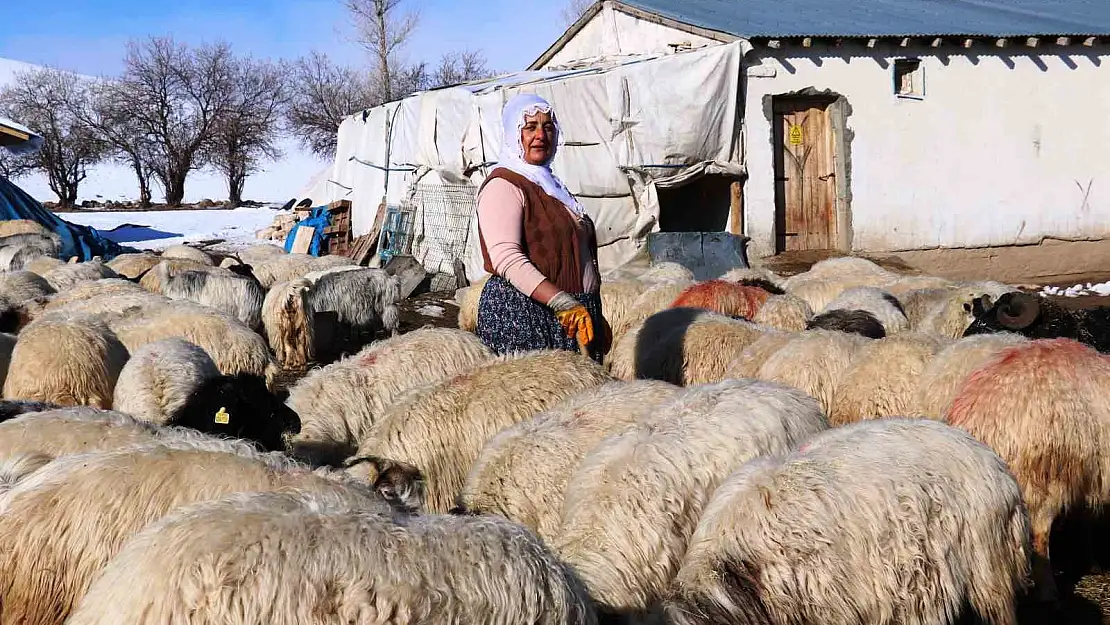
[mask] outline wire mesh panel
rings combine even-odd
[[[430,290],[435,291],[455,290],[456,282],[454,268],[456,259],[465,259],[472,217],[475,213],[477,188],[471,184],[418,183],[410,200],[416,211],[414,234],[412,241],[412,254],[425,268],[431,276]]]

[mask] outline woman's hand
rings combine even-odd
[[[589,345],[594,339],[594,330],[591,316],[588,311],[583,305],[580,304],[574,308],[556,313],[557,318],[566,331],[568,336],[575,338],[580,345]]]

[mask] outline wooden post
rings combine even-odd
[[[728,233],[740,235],[744,234],[743,205],[743,181],[735,181],[730,185],[731,195]]]

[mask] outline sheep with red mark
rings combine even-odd
[[[614,346],[624,334],[641,323],[649,317],[668,308],[677,296],[687,287],[691,285],[693,281],[668,281],[651,285],[647,290],[640,294],[628,308],[626,313],[621,318],[610,324]]]
[[[713,494],[691,538],[664,609],[668,622],[681,625],[820,623],[831,625],[953,625],[968,618],[991,625],[1016,625],[1015,602],[1025,589],[1030,549],[1029,521],[1018,484],[999,455],[966,433],[936,421],[893,419],[855,423],[817,434],[792,453],[755,459],[735,471]]]
[[[595,362],[578,353],[561,350],[540,350],[498,356],[442,381],[423,388],[407,401],[398,403],[384,414],[360,442],[356,455],[383,458],[411,465],[422,473],[426,482],[426,507],[430,512],[445,513],[456,505],[467,475],[486,443],[500,431],[535,416],[578,392],[613,381]],[[360,469],[355,465],[347,470],[358,477]]]
[[[653,414],[663,402],[670,400],[681,391],[680,387],[660,381],[611,382],[579,393],[528,420],[503,430],[487,442],[469,472],[462,493],[460,510],[473,514],[496,514],[525,525],[547,541],[552,540],[558,527],[567,484],[582,459],[607,437],[635,427],[641,418]]]
[[[837,426],[863,420],[897,416],[911,416],[916,414],[916,396],[924,370],[939,351],[954,341],[935,335],[910,332],[905,332],[868,343],[859,352],[845,372],[833,393],[833,400],[829,416],[831,425]]]
[[[967,431],[1000,454],[1016,477],[1029,510],[1035,552],[1034,575],[1039,599],[1054,600],[1057,596],[1049,552],[1049,538],[1053,522],[1066,509],[1085,504],[1094,510],[1110,503],[1110,457],[1104,443],[1110,436],[1110,357],[1072,339],[1037,339],[1003,349],[966,379],[944,414],[944,421]]]
[[[746,283],[738,283],[722,280],[710,280],[692,285],[683,290],[671,303],[671,307],[701,308],[732,317],[740,317],[750,320],[756,315],[765,301],[773,294],[782,294],[782,290],[766,282],[761,285]]]
[[[580,575],[604,616],[619,616],[624,622],[639,622],[664,599],[703,509],[717,485],[744,463],[760,456],[786,453],[828,426],[818,404],[801,392],[781,385],[748,379],[689,388],[658,408],[653,417],[643,419],[638,427],[607,438],[590,451],[569,480],[562,509],[562,519],[552,544],[554,551]]]
[[[288,442],[290,453],[309,462],[337,466],[354,453],[376,422],[402,393],[412,388],[437,382],[487,361],[493,354],[473,333],[452,329],[424,328],[406,334],[376,342],[354,355],[310,372],[290,389],[287,405],[300,416],[301,430]]]
[[[931,359],[920,376],[912,408],[908,410],[909,414],[937,420],[941,419],[966,378],[1004,349],[1027,342],[1027,338],[1011,333],[1001,333],[975,336],[956,340],[942,349]]]

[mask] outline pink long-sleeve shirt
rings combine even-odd
[[[495,273],[501,276],[520,291],[530,296],[546,277],[540,272],[523,251],[523,214],[525,198],[523,192],[509,181],[499,178],[494,178],[485,184],[477,199],[477,211],[480,229]],[[594,262],[593,252],[587,244],[590,232],[585,228],[582,232],[581,263],[583,270],[583,285],[586,292],[597,292],[600,280]]]

